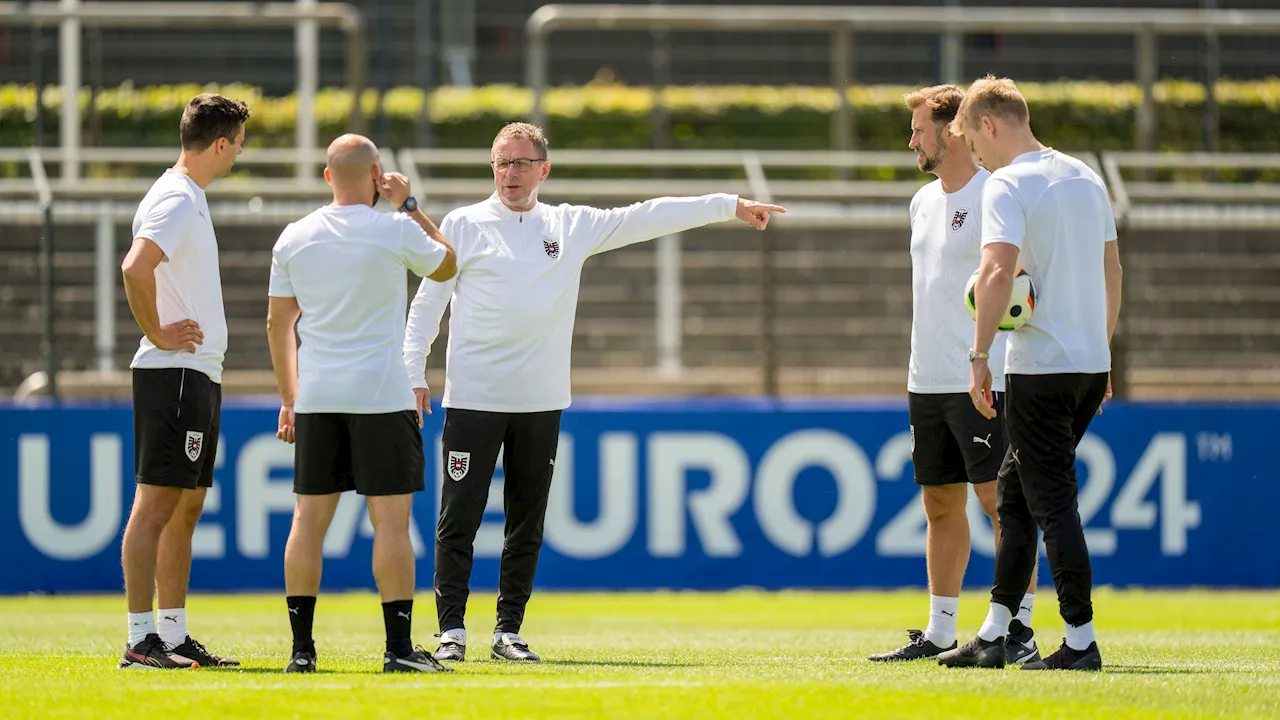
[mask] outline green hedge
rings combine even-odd
[[[829,122],[839,97],[833,89],[818,87],[674,87],[663,90],[596,83],[582,87],[555,88],[547,94],[548,130],[553,147],[649,148],[653,104],[660,101],[668,111],[673,146],[683,148],[821,149],[829,147]],[[126,85],[97,93],[93,125],[102,146],[171,145],[176,141],[178,119],[187,99],[201,91],[215,90],[249,102],[254,113],[249,130],[251,146],[291,146],[296,103],[294,97],[264,97],[256,87],[186,85],[145,87]],[[416,146],[416,121],[425,110],[434,126],[435,144],[452,147],[484,147],[502,122],[526,118],[532,106],[532,92],[512,85],[474,88],[441,88],[428,94],[414,88],[395,88],[380,97],[372,89],[361,96],[361,111],[372,117],[381,103],[387,132],[374,140],[387,147]],[[1067,150],[1132,149],[1135,112],[1142,94],[1136,85],[1089,82],[1021,84],[1031,106],[1034,127],[1043,141]],[[1225,151],[1280,151],[1280,78],[1254,82],[1220,82],[1217,88],[1220,108],[1221,147]],[[913,88],[893,86],[857,86],[848,92],[857,116],[857,146],[861,149],[900,149],[906,147],[908,119],[900,97]],[[1201,148],[1201,114],[1205,93],[1200,84],[1169,80],[1156,86],[1160,149],[1192,150]],[[31,145],[36,92],[32,86],[0,85],[0,143],[9,146]],[[322,141],[346,130],[353,101],[352,92],[325,88],[316,102]],[[57,138],[57,112],[62,100],[59,87],[48,87],[42,95],[47,114],[46,138]],[[89,129],[89,91],[78,97]]]

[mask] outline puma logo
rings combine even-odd
[[[991,445],[990,441],[991,435],[989,432],[986,437],[982,438],[975,436],[972,439],[973,442],[983,444],[991,450]]]
[[[290,609],[289,607],[289,613],[296,615],[300,615],[300,608],[295,607],[291,607]]]
[[[952,617],[955,617],[955,613],[946,611],[944,610],[939,611],[944,615]]]
[[[411,619],[411,612],[397,611],[397,615],[406,619]]]
[[[166,620],[175,623],[177,623],[177,616],[162,616],[161,620]]]
[[[1020,606],[1020,610],[1023,611],[1028,612],[1028,613],[1032,612],[1032,608],[1023,606]]]

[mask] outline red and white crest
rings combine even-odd
[[[202,452],[204,435],[203,432],[191,431],[187,431],[184,446],[185,452],[190,461],[194,462],[198,460]]]
[[[470,463],[470,452],[449,451],[447,470],[450,477],[455,481],[461,481],[468,474]]]

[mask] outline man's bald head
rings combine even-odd
[[[366,137],[354,134],[345,134],[332,141],[327,152],[327,167],[334,183],[342,185],[367,182],[373,165],[380,160],[376,145]]]

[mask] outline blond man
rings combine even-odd
[[[1030,127],[1028,105],[1012,80],[987,75],[970,86],[951,129],[992,172],[982,192],[982,259],[975,291],[977,314],[970,360],[970,393],[974,407],[986,417],[996,417],[991,389],[990,350],[1018,268],[1027,271],[1039,293],[1030,321],[1009,337],[1005,363],[1006,392],[1004,410],[1009,445],[998,481],[1000,533],[990,611],[976,638],[938,659],[945,666],[1004,667],[1006,638],[1021,626],[1013,617],[1037,558],[1037,527],[1042,530],[1066,631],[1062,648],[1042,660],[1025,664],[1022,669],[1098,670],[1103,662],[1094,637],[1090,560],[1077,508],[1075,448],[1109,394],[1110,342],[1120,310],[1121,278],[1115,222],[1106,189],[1098,175],[1082,162],[1039,143]]]

